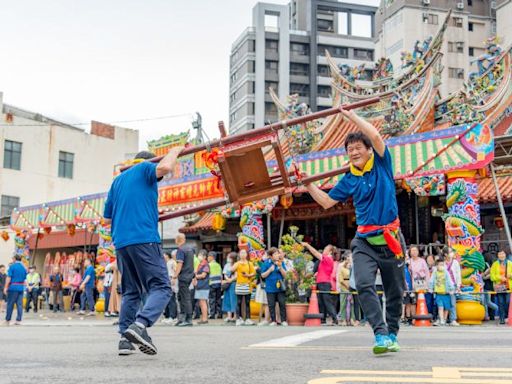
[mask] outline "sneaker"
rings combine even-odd
[[[136,350],[132,343],[125,338],[123,336],[119,342],[118,353],[121,357],[122,356],[133,354]]]
[[[112,317],[111,316],[109,312],[105,312],[104,315],[105,319],[106,318]]]
[[[175,319],[169,318],[165,319],[164,319],[160,322],[163,324],[169,325],[173,325],[176,322]]]
[[[289,324],[285,321],[284,320],[281,324],[281,326],[287,327],[288,325]]]
[[[240,319],[237,319],[236,322],[236,326],[241,326],[245,325],[245,324],[244,320]]]
[[[505,324],[505,320],[503,319],[502,318],[499,322],[500,325],[504,325]]]
[[[272,327],[277,326],[277,323],[276,322],[272,322],[268,325]]]
[[[440,321],[439,325],[442,326],[446,326],[447,325],[445,321]]]
[[[200,325],[204,325],[208,324],[208,321],[198,321],[197,324]]]
[[[140,327],[134,323],[124,332],[123,336],[130,342],[138,346],[139,350],[143,353],[150,355],[157,355],[157,349],[153,343],[147,332],[146,328]]]
[[[248,320],[245,320],[245,325],[247,326],[251,326],[256,324],[250,319],[246,319]]]
[[[390,352],[399,352],[400,348],[399,343],[398,345],[397,335],[392,333],[390,333],[389,336],[391,343],[390,347],[388,348]]]
[[[85,315],[85,311],[81,310],[76,313],[79,315]]]
[[[86,314],[86,318],[87,317],[95,316],[95,312],[90,312]]]
[[[438,319],[431,324],[434,326],[440,326],[440,320]]]
[[[455,320],[451,322],[450,325],[453,326],[460,326],[460,324],[456,321]]]
[[[376,355],[382,354],[386,353],[390,351],[389,349],[392,343],[390,339],[387,335],[381,335],[379,334],[375,336],[375,342],[373,348],[373,353]]]
[[[227,323],[231,320],[230,318],[226,317],[225,319],[224,317],[224,322]]]
[[[21,326],[22,325],[21,321],[15,321],[14,324],[16,326]]]
[[[259,324],[258,322],[258,326],[268,326],[269,324],[269,322],[265,320],[261,321]]]
[[[193,326],[193,325],[192,321],[186,320],[188,321],[184,321],[180,323],[175,324],[179,327],[189,327]]]

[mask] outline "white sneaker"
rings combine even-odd
[[[460,326],[460,325],[457,321],[453,321],[449,324],[452,326]]]
[[[277,326],[277,323],[276,322],[272,322],[268,325],[270,326],[274,327],[272,326]]]
[[[169,318],[161,320],[162,324],[171,325],[175,323],[175,319]]]
[[[435,326],[439,326],[441,324],[439,319],[438,319],[431,325]]]
[[[259,324],[258,322],[258,326],[265,326],[269,325],[269,322],[265,320],[261,321]]]
[[[85,315],[88,317],[97,315],[95,313],[95,312],[90,312]]]
[[[241,326],[245,325],[245,324],[244,320],[240,319],[237,319],[236,322],[236,326]]]
[[[285,321],[284,320],[281,324],[281,326],[287,327],[288,325],[289,324]]]
[[[85,311],[81,310],[76,313],[79,315],[85,315]]]
[[[440,324],[440,326],[446,326],[446,322],[445,321],[441,321]]]
[[[250,326],[255,325],[255,324],[251,319],[247,319],[246,321],[245,319],[245,325]]]
[[[227,323],[230,319],[228,318],[230,317],[227,317],[222,320]]]

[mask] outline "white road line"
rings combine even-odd
[[[294,347],[311,341],[338,334],[348,332],[347,330],[320,330],[322,331],[317,331],[288,336],[259,343],[250,345],[249,348],[265,348],[288,347]]]

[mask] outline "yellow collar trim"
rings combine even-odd
[[[360,170],[352,164],[350,164],[350,172],[355,176],[363,176],[366,172],[370,172],[373,168],[374,164],[374,154],[372,154],[370,158],[366,163],[363,169],[364,170]]]

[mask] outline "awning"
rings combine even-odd
[[[37,249],[55,249],[77,247],[82,247],[85,245],[97,245],[99,242],[99,238],[98,234],[92,234],[83,229],[77,229],[75,235],[71,236],[65,231],[54,232],[47,234],[41,231],[43,235],[37,243]],[[29,247],[31,250],[35,249],[37,235],[35,234],[29,238]],[[93,236],[91,241],[91,234]]]
[[[212,229],[214,213],[212,212],[206,212],[196,223],[190,226],[187,226],[179,229],[180,232],[185,233],[191,233],[198,232],[202,230],[208,230]]]

